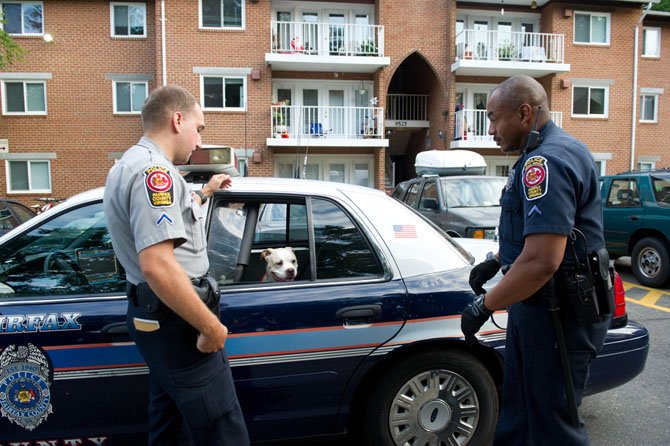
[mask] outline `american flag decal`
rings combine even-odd
[[[417,238],[416,231],[416,227],[413,225],[393,225],[394,234],[396,238]]]

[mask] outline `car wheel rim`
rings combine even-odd
[[[660,268],[660,260],[659,253],[655,250],[650,248],[646,248],[641,251],[638,257],[638,261],[639,269],[642,275],[647,278],[653,278],[657,276],[659,272]]]
[[[474,389],[470,383],[458,374],[448,370],[430,370],[416,375],[404,384],[396,394],[391,405],[389,415],[389,425],[394,444],[398,446],[418,445],[423,446],[451,446],[467,444],[474,434],[480,414],[480,406]]]

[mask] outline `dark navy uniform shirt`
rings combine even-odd
[[[500,237],[499,254],[502,265],[513,263],[522,251],[525,235],[543,233],[563,234],[569,237],[562,266],[572,266],[574,262],[570,241],[573,227],[578,229],[585,235],[586,241],[578,234],[573,245],[580,259],[585,259],[587,253],[604,247],[601,200],[596,166],[591,154],[585,145],[549,121],[540,131],[540,145],[521,154],[510,174],[501,198]]]

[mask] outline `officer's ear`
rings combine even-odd
[[[175,132],[180,132],[183,124],[184,118],[183,114],[179,111],[176,111],[172,113],[170,124],[172,128]]]
[[[533,108],[528,104],[524,103],[519,108],[518,112],[523,126],[528,126],[530,127],[532,123],[532,112]]]

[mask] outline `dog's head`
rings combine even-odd
[[[262,280],[266,282],[282,282],[295,280],[298,270],[298,264],[297,259],[291,247],[283,247],[285,248],[265,249],[261,254],[261,258],[266,261],[266,273]]]

